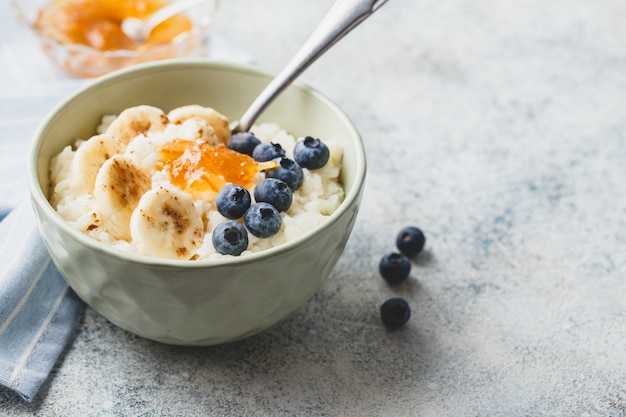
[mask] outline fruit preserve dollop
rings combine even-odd
[[[223,145],[212,145],[206,142],[177,139],[163,146],[159,151],[160,159],[157,163],[157,169],[165,170],[169,173],[172,184],[184,190],[200,192],[210,191],[216,193],[228,183],[238,184],[247,188],[254,185],[256,174],[262,171],[276,167],[277,161],[258,162],[249,156],[230,149]]]

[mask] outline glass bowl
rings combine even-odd
[[[133,48],[121,49],[100,49],[80,43],[73,43],[49,36],[50,31],[42,31],[37,22],[40,12],[53,4],[68,3],[87,5],[95,7],[105,7],[106,4],[123,7],[137,3],[139,9],[146,4],[159,2],[167,4],[167,0],[138,0],[119,2],[112,0],[103,1],[95,0],[10,0],[13,8],[19,20],[34,32],[41,44],[43,51],[53,62],[73,75],[86,78],[97,77],[118,69],[145,62],[166,59],[185,57],[196,57],[205,55],[208,37],[208,31],[216,11],[217,5],[217,0],[211,0],[190,9],[180,16],[188,18],[191,23],[191,27],[179,33],[166,43],[154,42],[140,44]],[[60,22],[71,20],[60,18]],[[106,42],[106,35],[101,38]],[[55,12],[48,15],[53,16]]]

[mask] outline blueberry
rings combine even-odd
[[[254,150],[261,142],[253,133],[249,132],[240,132],[232,135],[228,142],[227,147],[232,150],[236,151],[240,153],[245,154],[252,156]]]
[[[292,203],[293,197],[292,192],[288,185],[284,181],[274,178],[266,178],[257,184],[254,189],[254,197],[257,202],[265,202],[274,206],[280,213],[288,210]]]
[[[299,188],[302,184],[304,176],[302,169],[294,160],[285,157],[281,158],[277,167],[266,171],[266,178],[276,178],[285,182],[293,192],[294,191]]]
[[[379,270],[382,277],[390,284],[397,284],[407,279],[411,269],[411,264],[408,258],[404,254],[398,253],[392,253],[384,255],[379,264]]]
[[[278,210],[270,204],[265,202],[260,202],[251,205],[244,215],[244,222],[247,228],[253,235],[261,238],[265,238],[273,236],[279,231],[282,221]]]
[[[247,189],[237,184],[228,184],[220,190],[216,196],[216,207],[219,213],[225,217],[231,219],[237,219],[242,217],[251,204],[251,196]]]
[[[313,170],[323,167],[328,161],[330,156],[328,147],[321,141],[319,139],[308,136],[303,139],[298,141],[295,146],[293,151],[294,159],[301,167]]]
[[[399,233],[396,240],[396,244],[399,250],[408,257],[411,258],[421,252],[425,244],[425,237],[423,233],[420,229],[411,226],[403,228]]]
[[[238,256],[248,247],[248,238],[247,231],[241,223],[233,220],[227,220],[216,227],[212,235],[212,242],[215,249],[221,254]]]
[[[391,328],[398,328],[407,323],[411,315],[411,310],[409,305],[406,300],[396,297],[389,299],[382,304],[380,310],[382,320],[385,325]]]
[[[285,156],[285,152],[280,144],[270,143],[261,143],[255,147],[252,156],[256,161],[261,162],[269,161],[275,159],[280,158]]]

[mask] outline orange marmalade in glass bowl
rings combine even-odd
[[[198,55],[202,55],[206,42],[207,32],[217,5],[217,0],[212,0],[197,6],[182,14],[172,17],[156,27],[145,41],[139,43],[135,42],[125,35],[121,28],[122,20],[128,17],[145,18],[174,0],[11,0],[14,8],[20,19],[36,33],[41,40],[44,52],[56,63],[70,73],[80,77],[96,77],[117,69],[140,63],[157,60]]]

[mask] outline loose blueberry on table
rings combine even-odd
[[[398,328],[407,323],[411,315],[411,310],[409,305],[406,300],[398,297],[394,297],[389,299],[382,304],[380,309],[381,319],[385,325],[391,328]]]
[[[221,254],[238,256],[248,247],[248,236],[246,230],[242,224],[234,220],[227,220],[216,227],[212,235],[212,242],[215,249]]]
[[[397,236],[396,240],[396,244],[399,250],[408,257],[411,258],[421,252],[425,244],[425,237],[422,231],[416,227],[410,226],[402,229]]]
[[[403,254],[394,252],[384,255],[380,261],[379,266],[379,271],[382,277],[390,284],[397,284],[406,280],[410,274],[411,266],[410,260]]]

